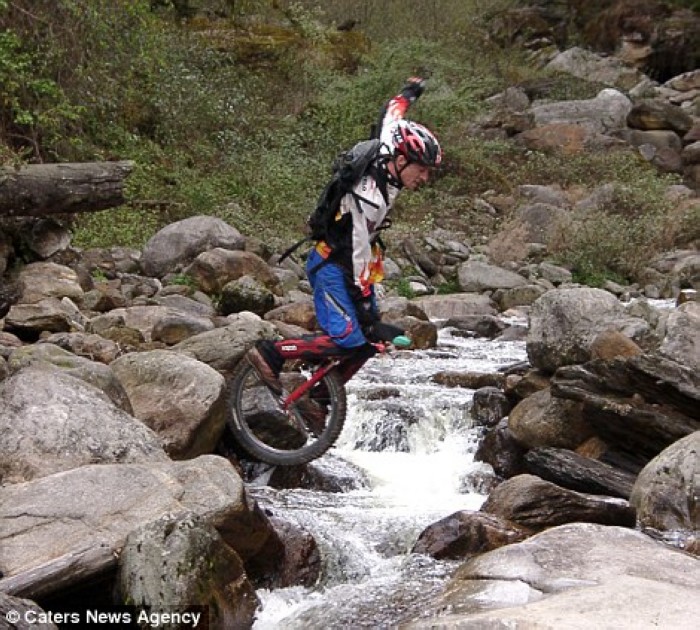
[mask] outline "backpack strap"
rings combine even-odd
[[[295,251],[302,245],[306,242],[310,242],[312,240],[310,236],[306,236],[301,239],[285,250],[281,255],[276,264],[279,265]]]

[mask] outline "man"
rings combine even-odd
[[[415,191],[428,182],[433,169],[440,165],[442,157],[440,145],[434,135],[422,125],[403,119],[407,110],[424,90],[424,80],[411,77],[398,95],[388,101],[382,109],[375,135],[382,143],[378,157],[354,187],[353,192],[344,196],[326,239],[318,241],[308,256],[306,269],[313,291],[314,305],[319,326],[326,335],[319,341],[318,356],[325,356],[330,346],[336,352],[353,354],[353,361],[345,363],[343,378],[346,383],[376,351],[371,342],[372,328],[380,319],[373,285],[383,280],[383,250],[379,232],[390,224],[388,216],[398,194],[404,188]],[[278,376],[284,361],[274,341],[260,341],[247,355],[247,359],[270,389],[278,395],[283,391]],[[322,427],[326,413],[325,409],[309,398],[299,402],[302,413],[311,424]]]

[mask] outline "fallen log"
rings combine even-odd
[[[541,447],[529,451],[525,456],[525,461],[528,472],[562,487],[589,494],[605,495],[628,499],[636,479],[635,475],[600,461],[584,457],[570,450],[548,447]]]
[[[125,203],[124,190],[124,181],[133,169],[133,162],[128,161],[112,162],[62,163],[24,165],[18,168],[8,167],[0,167],[0,216],[16,217],[23,216],[41,216],[53,214],[91,212],[119,206]]]
[[[115,568],[117,564],[121,546],[103,544],[74,551],[17,574],[0,579],[0,591],[13,596],[31,599],[38,599],[76,585],[87,582]]]

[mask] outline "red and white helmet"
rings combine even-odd
[[[423,125],[407,120],[399,120],[392,135],[393,150],[395,155],[404,155],[410,162],[414,162],[430,167],[436,167],[440,165],[442,158],[442,150],[436,137]]]

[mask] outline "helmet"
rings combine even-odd
[[[425,166],[436,167],[442,162],[442,150],[435,136],[423,125],[408,120],[399,120],[392,135],[392,142],[395,155],[402,155],[412,162],[416,162]]]

